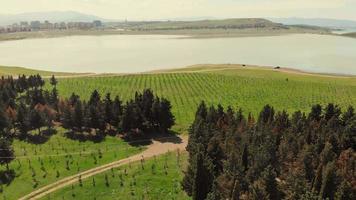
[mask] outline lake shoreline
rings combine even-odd
[[[23,72],[28,71],[34,74],[38,74],[43,75],[44,78],[51,78],[51,73],[58,78],[71,78],[94,77],[109,77],[124,76],[133,75],[156,74],[183,73],[192,73],[211,72],[225,70],[234,70],[238,69],[257,70],[264,70],[271,71],[279,73],[292,74],[304,76],[310,76],[330,78],[356,78],[356,75],[349,75],[333,73],[319,73],[309,72],[288,67],[279,67],[255,65],[239,64],[197,64],[184,67],[180,67],[168,69],[153,70],[141,72],[131,73],[96,73],[92,72],[80,73],[67,72],[57,71],[44,71],[31,68],[10,66],[5,67],[0,65],[0,76],[13,76],[15,79],[19,74],[14,73],[10,74],[11,73],[4,74],[3,71],[4,68],[8,69],[9,68],[19,69]]]
[[[0,33],[0,42],[6,41],[10,41],[32,39],[41,39],[56,38],[74,36],[96,36],[119,35],[156,35],[177,36],[184,39],[196,39],[219,38],[251,37],[279,36],[283,35],[294,34],[308,34],[327,35],[344,36],[339,34],[334,34],[330,32],[317,30],[307,30],[294,28],[292,29],[284,30],[262,29],[231,29],[223,30],[225,29],[189,30],[164,30],[142,31],[134,31],[112,30],[78,30],[56,31],[45,31],[27,32],[5,33]]]

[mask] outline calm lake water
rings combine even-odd
[[[225,38],[203,39],[183,39],[176,36],[134,36],[128,35],[94,36],[78,36],[44,39],[34,39],[0,42],[0,65],[15,66],[22,66],[45,70],[75,72],[120,73],[139,72],[188,66],[188,65],[209,63],[214,64],[227,63],[250,64],[269,66],[277,66],[294,68],[310,72],[350,74],[356,75],[356,39],[336,36],[329,36],[303,34],[299,35],[293,35],[262,37]]]

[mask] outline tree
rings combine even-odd
[[[171,108],[172,108],[171,104],[167,99],[163,98],[162,99],[160,103],[159,127],[163,132],[167,132],[175,123],[175,119],[173,113],[172,115]]]
[[[30,125],[32,129],[37,129],[39,134],[41,134],[41,127],[45,126],[46,125],[45,122],[44,117],[42,113],[35,109],[34,109],[30,111],[29,119]]]
[[[50,80],[50,84],[54,87],[56,87],[56,86],[58,82],[53,74]]]
[[[275,113],[274,108],[269,105],[266,105],[260,113],[258,120],[259,124],[263,125],[266,124],[267,124],[273,121],[274,119],[274,115]]]
[[[84,125],[84,116],[82,104],[80,100],[78,100],[75,105],[73,114],[73,118],[72,122],[73,124],[73,128],[78,131],[80,132],[84,131],[82,129]]]
[[[4,110],[3,104],[0,101],[0,137],[7,138],[9,138],[9,127],[10,125],[8,117],[6,114]]]
[[[323,199],[332,199],[334,198],[334,194],[336,190],[336,178],[334,162],[329,162],[323,171],[322,186],[321,184],[320,197]]]
[[[321,119],[322,109],[321,105],[317,104],[317,105],[312,106],[312,109],[309,115],[309,119],[312,120],[319,121]]]
[[[211,172],[207,163],[206,157],[199,150],[199,152],[196,156],[196,166],[194,176],[193,188],[193,192],[192,194],[193,200],[205,200],[207,196],[210,192],[212,188],[212,179],[211,181],[212,176]]]
[[[94,90],[91,95],[88,103],[90,105],[98,106],[99,104],[100,102],[101,104],[101,98],[99,92],[96,90]]]
[[[112,102],[110,93],[107,93],[105,98],[104,101],[104,119],[105,123],[109,125],[110,127],[110,128],[114,125],[112,124],[114,115],[113,108],[113,100]],[[116,123],[115,125],[117,125]]]
[[[102,111],[100,106],[96,106],[95,103],[93,104],[89,104],[88,107],[88,112],[87,121],[88,119],[86,126],[95,130],[100,130],[102,133],[105,129],[105,126],[104,115]]]
[[[72,109],[70,105],[66,104],[63,109],[64,109],[63,112],[61,119],[62,124],[63,128],[68,129],[73,129],[73,124],[72,113]]]
[[[265,186],[266,191],[269,197],[269,199],[274,200],[280,199],[280,196],[279,191],[277,185],[276,177],[276,173],[272,166],[270,164],[264,171],[262,174],[262,179]]]
[[[112,116],[113,114],[112,118],[111,122],[110,122],[112,126],[117,127],[119,127],[120,121],[123,113],[123,109],[122,102],[119,97],[120,96],[116,96],[113,103],[112,108]]]
[[[9,166],[8,165],[11,161],[15,159],[15,156],[14,151],[11,145],[11,141],[9,139],[2,136],[0,136],[0,164],[2,165],[6,165],[7,172],[9,170]]]
[[[351,185],[351,184],[344,180],[338,188],[336,193],[335,195],[335,199],[338,200],[347,200],[354,199],[356,198],[356,194]]]
[[[28,109],[24,103],[22,102],[21,102],[17,109],[17,114],[16,119],[15,126],[19,131],[22,136],[26,135],[29,129],[29,125],[30,126],[28,117],[29,113]]]

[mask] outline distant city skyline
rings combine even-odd
[[[261,17],[293,17],[316,18],[327,18],[356,20],[356,0],[59,0],[1,0],[0,14],[17,14],[29,12],[69,11],[75,11],[94,15],[108,19],[115,19],[120,20],[124,19],[135,20],[146,20],[165,19],[184,18],[205,17],[228,18]]]

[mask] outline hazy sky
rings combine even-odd
[[[346,19],[351,19],[356,20],[356,0],[0,0],[0,14],[13,14],[27,12],[50,11],[63,11],[72,10],[100,16],[109,19],[160,19],[192,17],[217,17],[221,18],[234,17],[320,17]]]

